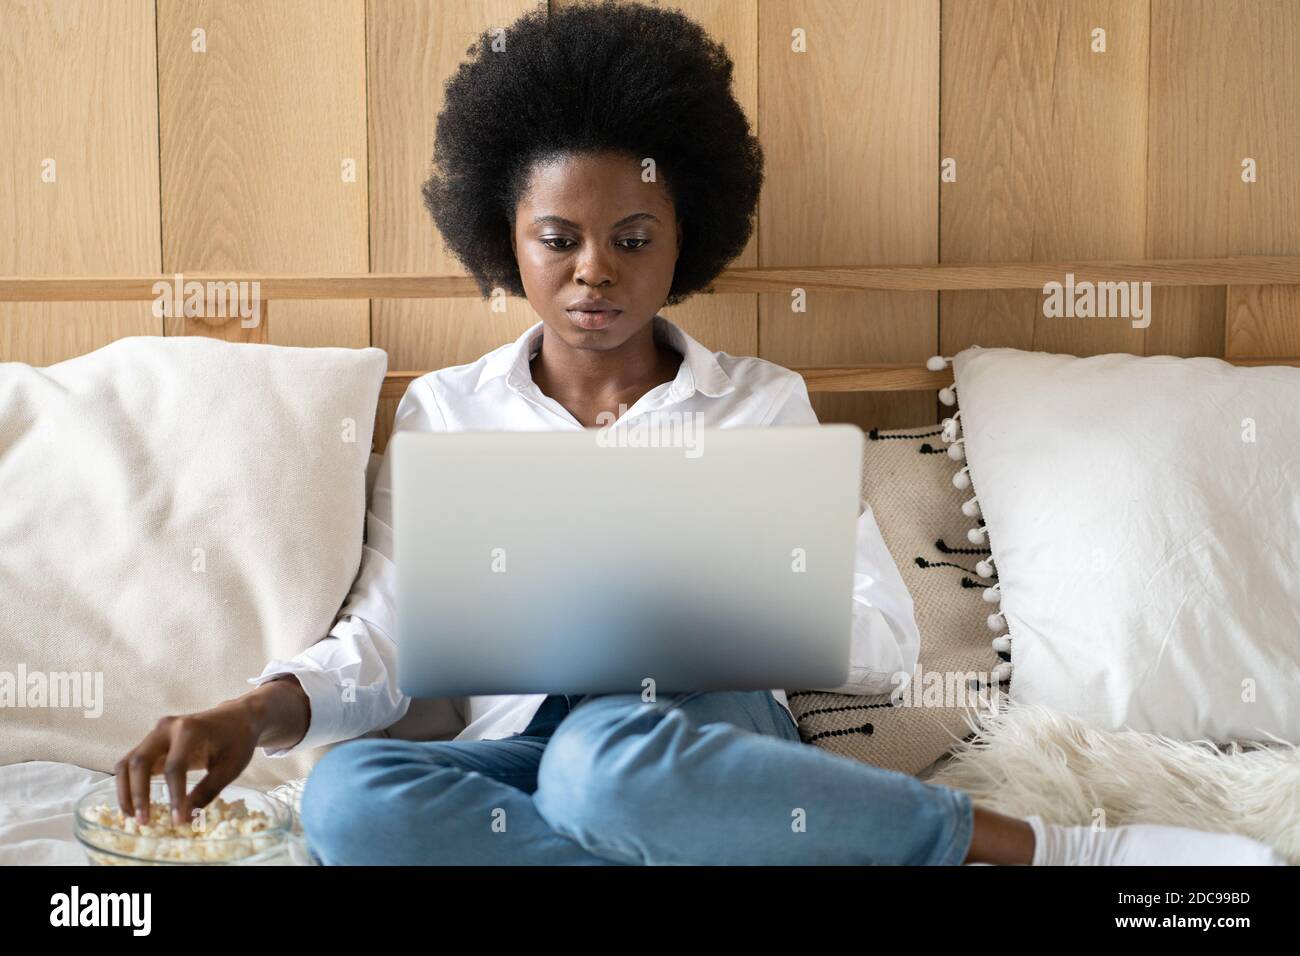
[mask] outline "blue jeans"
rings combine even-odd
[[[419,742],[363,738],[338,745],[318,761],[302,794],[301,823],[312,853],[321,863],[352,865],[637,865],[962,864],[972,839],[973,809],[969,795],[803,744],[794,723],[768,691],[672,693],[647,704],[635,693],[548,698],[524,732],[499,740]]]

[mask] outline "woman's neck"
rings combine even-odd
[[[542,392],[566,407],[585,424],[600,411],[616,411],[619,403],[630,407],[649,390],[660,384],[675,380],[683,356],[655,339],[652,320],[619,347],[607,350],[573,349],[557,336],[543,336],[542,346],[530,363],[532,378]]]

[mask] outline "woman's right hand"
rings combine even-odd
[[[150,813],[150,782],[153,775],[161,773],[167,781],[173,820],[177,825],[189,820],[194,810],[204,807],[247,768],[259,744],[288,747],[302,740],[310,724],[310,702],[298,680],[288,675],[268,681],[238,698],[228,700],[208,710],[187,715],[163,717],[136,747],[127,753],[114,767],[118,799],[123,814],[146,823]],[[197,768],[208,772],[187,795],[186,773]]]
[[[237,778],[254,756],[259,736],[252,713],[242,697],[207,710],[187,715],[163,717],[140,743],[115,765],[118,801],[125,817],[135,815],[142,824],[149,819],[151,777],[163,773],[168,785],[173,821],[178,824],[190,819],[192,810],[205,806],[227,785]],[[194,787],[192,793],[186,794],[186,773],[196,768],[209,771]]]

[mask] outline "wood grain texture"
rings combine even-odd
[[[424,204],[419,188],[430,171],[436,118],[444,102],[443,87],[481,31],[504,26],[538,6],[534,0],[456,0],[435,4],[415,4],[398,0],[370,0],[367,11],[369,90],[369,135],[372,166],[371,217],[380,226],[371,230],[371,261],[375,272],[421,272],[468,276],[445,248]],[[467,298],[420,301],[375,300],[372,305],[372,344],[389,351],[390,367],[443,367],[473,360],[485,352],[515,338],[536,319],[524,300],[508,302],[505,312],[493,312],[466,277]]]
[[[466,276],[465,270],[445,249],[421,197],[420,186],[430,172],[436,119],[444,101],[443,87],[482,30],[505,26],[539,5],[533,0],[446,0],[432,5],[402,0],[370,0],[367,7],[368,121],[371,164],[370,245],[372,269],[383,272],[428,272]],[[432,300],[374,300],[371,305],[373,345],[388,351],[390,368],[439,368],[469,362],[520,334],[537,319],[525,300],[507,300],[505,311],[497,312],[479,298],[475,287],[472,298]],[[382,398],[376,417],[375,448],[385,447],[398,401]]]
[[[939,5],[937,0],[759,0],[759,127],[766,158],[766,184],[760,208],[760,266],[935,263],[938,255],[937,191],[939,79]],[[793,312],[792,288],[760,298],[759,355],[784,366],[920,362],[937,350],[936,295],[932,292],[806,293],[806,313]],[[817,395],[812,402],[820,420],[853,422],[864,428],[904,426],[935,421],[933,397],[920,393],[892,395]],[[792,50],[796,30],[806,39],[807,53]]]
[[[766,148],[767,180],[755,237],[710,294],[664,311],[709,346],[802,368],[914,363],[972,342],[1087,353],[1115,350],[1264,359],[1300,355],[1300,290],[1291,283],[1300,239],[1300,4],[1285,0],[943,0],[726,0],[683,0],[675,4],[726,44],[735,64],[735,91]],[[506,24],[545,0],[286,0],[272,4],[241,0],[0,1],[0,274],[124,277],[96,301],[70,305],[83,289],[0,283],[0,357],[44,364],[83,353],[124,335],[162,331],[146,304],[132,304],[131,283],[171,272],[269,275],[276,298],[317,297],[317,302],[274,301],[260,329],[175,320],[169,330],[289,344],[371,345],[364,292],[451,297],[374,300],[374,344],[390,351],[390,368],[435,368],[476,359],[537,320],[526,300],[492,313],[468,281],[447,256],[420,200],[443,83],[482,28]],[[1045,320],[1039,292],[1045,276],[1080,264],[1154,282],[1154,321],[1144,335],[1122,320]],[[917,396],[816,395],[822,419],[911,425],[932,416]],[[790,287],[810,288],[807,314],[790,313]],[[958,159],[958,182],[938,183],[939,157]],[[40,162],[58,160],[58,184],[40,183]],[[1088,50],[1092,27],[1107,29],[1107,53]],[[1257,161],[1259,182],[1241,182],[1241,159]],[[807,31],[809,53],[790,52],[793,29]],[[194,28],[207,30],[207,53],[191,52]],[[342,158],[356,160],[357,183],[343,182]],[[350,277],[374,270],[374,285],[359,291]],[[863,263],[913,268],[838,269]]]
[[[1223,354],[1229,358],[1263,358],[1300,357],[1300,287],[1279,285],[1234,285],[1227,288],[1225,349]]]
[[[900,392],[931,392],[953,383],[951,368],[941,372],[932,372],[923,366],[823,367],[795,367],[791,369],[804,377],[809,393],[815,396],[831,392],[864,392],[869,393]],[[402,396],[412,381],[426,373],[422,371],[389,371],[381,387],[381,399],[396,400]],[[1229,358],[1231,364],[1239,366],[1300,366],[1300,357],[1274,358],[1256,358]],[[387,435],[383,443],[376,445],[375,450],[382,453],[387,441]]]
[[[752,131],[762,139],[758,107],[759,87],[759,4],[752,0],[679,0],[659,5],[681,11],[701,25],[707,33],[726,47],[734,65],[732,93],[748,117]],[[661,313],[709,348],[741,356],[759,356],[759,296],[752,293],[719,292],[695,296],[680,304],[662,309]],[[743,252],[730,263],[730,268],[753,268],[759,265],[760,228],[757,215],[754,230]],[[565,5],[552,0],[552,9]]]
[[[1300,94],[1300,4],[1271,0],[1250,11],[1256,28],[1240,52],[1238,83],[1244,73],[1247,81],[1239,87],[1245,123],[1238,127],[1240,151],[1256,160],[1258,175],[1256,183],[1242,184],[1239,176],[1228,193],[1230,206],[1230,241],[1234,253],[1300,252]],[[1295,287],[1230,285],[1227,289],[1225,348],[1228,356],[1300,356],[1300,289]]]
[[[358,272],[369,271],[365,82],[365,0],[276,0],[169,0],[158,7],[158,76],[163,214],[163,256],[165,272],[232,270]],[[273,309],[264,332],[272,344],[360,347],[370,344],[368,309],[366,302],[280,302]],[[241,340],[247,334],[234,319],[223,326],[206,323],[197,331]],[[169,334],[196,330],[178,318],[166,320]],[[206,33],[206,53],[192,49],[196,29]],[[344,179],[344,162],[354,163],[355,181]]]
[[[827,367],[796,367],[792,369],[804,378],[809,392],[882,392],[935,390],[953,382],[952,371],[932,372],[922,366],[896,365]],[[425,371],[388,371],[381,389],[381,399],[399,399],[413,380],[425,374]]]
[[[1148,254],[1152,256],[1227,255],[1230,249],[1225,222],[1228,192],[1239,177],[1239,157],[1234,161],[1232,141],[1222,139],[1225,126],[1235,126],[1235,108],[1219,101],[1235,56],[1219,31],[1230,23],[1213,12],[1221,3],[1151,1],[1152,36],[1148,173]],[[1155,290],[1153,308],[1157,317],[1148,333],[1147,354],[1223,355],[1226,289]]]
[[[161,272],[153,1],[147,0],[29,2],[0,0],[0,275],[66,275],[155,274]],[[0,302],[0,360],[48,365],[91,351],[124,336],[162,333],[162,324],[147,304],[114,302],[21,304]],[[46,161],[53,161],[54,182],[43,182]]]
[[[1155,256],[1279,255],[1300,252],[1300,49],[1300,4],[1283,0],[1152,0],[1152,120],[1148,254]],[[1225,290],[1183,290],[1158,293],[1148,351],[1178,351],[1182,354],[1300,355],[1300,289],[1231,285]],[[1242,161],[1249,158],[1256,162],[1257,182],[1242,182]]]
[[[1300,256],[1235,256],[1220,258],[1156,260],[1078,260],[1041,263],[905,266],[779,267],[724,270],[713,285],[743,292],[783,292],[795,285],[820,292],[1042,289],[1042,285],[1068,271],[1091,281],[1151,281],[1153,286],[1198,286],[1300,284]],[[389,299],[469,298],[478,296],[472,280],[465,277],[415,273],[301,274],[189,272],[185,280],[222,282],[241,281],[259,283],[263,300]],[[160,280],[171,282],[174,277],[155,274],[108,276],[0,276],[0,301],[148,301],[156,297],[152,287]]]
[[[957,181],[941,183],[941,257],[942,263],[1143,257],[1145,242],[1145,170],[1147,113],[1148,11],[1145,1],[1121,0],[948,0],[943,5],[943,78],[942,157],[956,160]],[[1042,286],[1036,291],[956,292],[941,294],[941,343],[945,356],[973,344],[1087,354],[1114,351],[1143,352],[1143,332],[1123,317],[1051,318],[1044,316]],[[1106,52],[1092,52],[1093,29],[1106,30]],[[1050,281],[1065,282],[1063,271]]]

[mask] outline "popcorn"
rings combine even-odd
[[[200,810],[194,811],[192,823],[175,824],[172,820],[170,806],[155,800],[151,802],[149,820],[141,825],[134,816],[126,818],[119,808],[106,803],[85,808],[82,815],[87,822],[109,830],[85,829],[84,838],[95,847],[146,862],[204,862],[227,863],[258,854],[275,846],[280,840],[273,820],[261,810],[250,810],[242,798],[229,803],[219,797]],[[96,863],[112,865],[132,862],[104,854],[96,854],[88,848]]]

